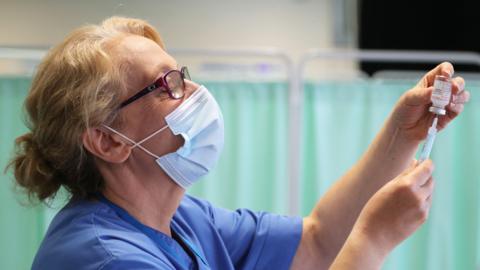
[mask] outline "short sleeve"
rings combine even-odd
[[[299,217],[290,217],[261,212],[255,212],[245,209],[241,209],[234,211],[212,207],[212,215],[213,221],[222,238],[236,269],[289,269],[301,238],[302,230],[302,219]]]
[[[130,255],[125,255],[114,257],[99,269],[102,270],[128,270],[132,269],[139,270],[151,270],[155,269],[170,270],[175,270],[175,267],[159,259],[157,260],[152,260],[150,256],[146,256],[150,259],[147,260],[145,255],[144,257],[142,254],[128,254]]]

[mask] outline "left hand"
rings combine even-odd
[[[451,63],[445,62],[440,64],[429,72],[420,80],[416,86],[409,90],[400,98],[395,107],[391,116],[397,128],[399,128],[407,139],[418,141],[425,139],[428,129],[431,125],[435,115],[428,110],[431,105],[431,94],[433,90],[433,84],[436,75],[442,75],[450,77],[454,74],[454,69]],[[446,115],[440,116],[437,125],[438,130],[445,128],[449,123],[463,111],[464,105],[470,99],[470,93],[464,89],[465,83],[464,79],[460,77],[456,77],[452,79],[452,92],[451,103],[446,106]]]

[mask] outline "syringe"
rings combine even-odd
[[[433,121],[432,126],[428,129],[428,133],[420,155],[419,162],[423,162],[425,160],[429,158],[433,145],[437,132],[437,128],[438,116],[436,115]]]

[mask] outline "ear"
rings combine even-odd
[[[120,136],[106,132],[99,128],[88,128],[82,135],[82,141],[85,148],[91,153],[98,158],[110,163],[122,163],[127,160],[131,153],[131,146],[123,140]]]

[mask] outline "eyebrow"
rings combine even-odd
[[[178,68],[178,64],[174,63],[176,64],[176,67],[173,68],[168,65],[169,64],[159,63],[160,64],[156,65],[155,70],[158,71],[154,74],[157,74],[154,79],[154,81],[158,80],[162,75],[169,71],[173,69],[177,69]]]

